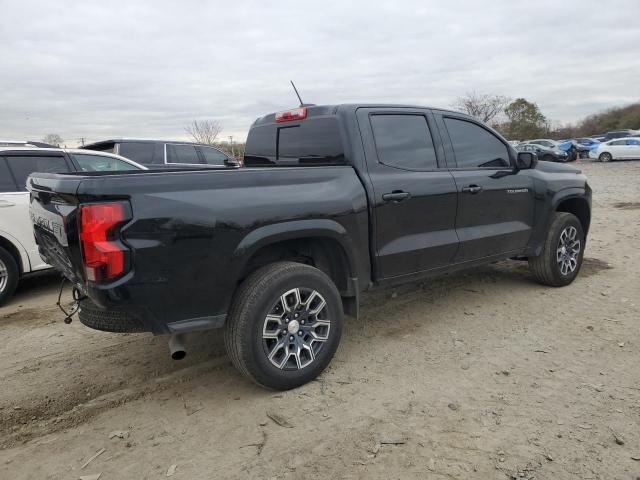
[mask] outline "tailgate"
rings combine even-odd
[[[43,260],[60,271],[76,286],[84,292],[83,286],[85,282],[79,241],[77,216],[79,211],[79,203],[76,193],[82,179],[71,175],[35,173],[30,176],[27,182],[27,186],[30,192],[30,215],[39,252]]]

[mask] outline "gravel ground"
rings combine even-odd
[[[100,479],[203,478],[437,478],[640,479],[640,249],[640,162],[603,163],[581,163],[594,190],[594,215],[582,273],[572,285],[558,290],[533,284],[525,262],[503,262],[430,281],[366,294],[361,320],[348,319],[341,346],[331,366],[318,380],[286,394],[265,391],[245,381],[231,366],[223,350],[219,331],[189,339],[189,356],[182,363],[169,360],[166,339],[144,334],[117,335],[93,331],[76,322],[66,326],[55,304],[59,279],[48,275],[24,282],[14,300],[0,310],[0,331],[4,341],[0,347],[0,479],[72,479],[101,472]]]

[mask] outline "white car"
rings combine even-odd
[[[147,168],[123,157],[113,154],[76,149],[21,147],[0,147],[0,306],[11,297],[20,279],[28,274],[50,268],[39,256],[29,216],[29,194],[26,188],[27,177],[34,172],[45,172],[58,173],[80,171],[101,171],[146,170]]]
[[[590,157],[595,158],[603,162],[608,162],[613,160],[640,159],[640,137],[628,137],[624,138],[620,138],[601,143],[594,149],[590,151]]]

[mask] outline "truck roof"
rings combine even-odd
[[[444,112],[454,113],[458,115],[469,116],[462,112],[436,107],[431,107],[422,105],[408,104],[367,103],[345,103],[341,104],[313,105],[301,105],[307,108],[307,116],[317,116],[336,115],[339,110],[354,111],[359,108],[405,108],[428,109]],[[251,126],[255,126],[274,122],[277,111],[257,118]],[[294,110],[301,107],[292,107],[288,110]]]

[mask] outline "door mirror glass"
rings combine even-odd
[[[517,165],[519,169],[530,169],[534,168],[537,160],[537,155],[533,153],[529,152],[519,152],[517,158]]]

